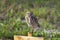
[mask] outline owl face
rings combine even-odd
[[[33,13],[31,12],[27,12],[26,15],[29,16],[33,15]]]

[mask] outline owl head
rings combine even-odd
[[[32,16],[33,14],[33,12],[29,11],[25,13],[27,14],[25,15]]]

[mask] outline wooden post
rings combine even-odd
[[[32,32],[28,32],[28,36],[31,37],[32,37]]]
[[[32,32],[28,32],[28,36],[26,36],[14,35],[14,40],[44,40],[44,38],[42,37],[32,37]]]
[[[44,40],[44,38],[42,37],[33,37],[23,36],[15,35],[14,38],[14,40]]]

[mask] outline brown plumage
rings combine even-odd
[[[27,12],[25,18],[26,21],[29,27],[32,27],[34,29],[41,27],[39,26],[37,18],[34,16],[33,12]]]

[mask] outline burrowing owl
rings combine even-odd
[[[39,28],[40,27],[38,23],[38,21],[36,17],[34,16],[33,12],[27,12],[25,18],[26,21],[29,27],[34,28],[32,29]]]

